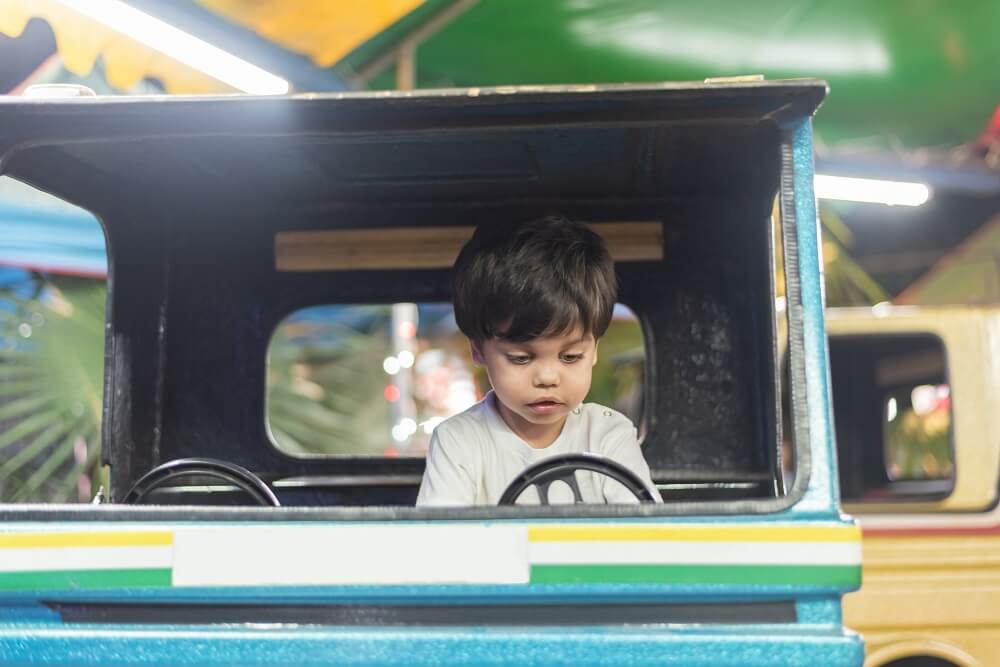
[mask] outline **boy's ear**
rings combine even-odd
[[[592,366],[595,366],[598,360],[598,356],[599,340],[595,340],[595,345],[593,357]]]
[[[481,344],[475,341],[470,340],[470,347],[472,358],[474,363],[481,366],[485,364],[484,357],[482,353]]]

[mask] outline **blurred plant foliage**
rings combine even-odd
[[[391,353],[389,329],[391,306],[355,306],[347,310],[353,317],[332,319],[320,315],[330,309],[314,308],[315,318],[307,310],[282,323],[276,330],[269,346],[267,420],[274,441],[283,452],[300,455],[380,455],[385,448],[389,421],[388,403],[381,399],[386,377],[382,369],[383,359]]]
[[[89,500],[97,484],[102,403],[105,284],[86,279],[23,273],[0,285],[0,500],[8,502]]]
[[[950,401],[937,403],[931,410],[918,410],[908,402],[905,392],[900,391],[895,401],[904,408],[888,422],[886,432],[886,457],[887,473],[891,479],[917,480],[950,478],[954,473],[950,433],[951,420]],[[922,387],[934,391],[937,387]]]

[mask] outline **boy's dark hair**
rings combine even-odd
[[[480,225],[461,251],[455,263],[452,283],[455,314],[459,328],[471,341],[480,342],[494,337],[515,342],[568,332],[578,325],[587,333],[599,339],[608,328],[616,299],[617,286],[613,262],[602,238],[579,221],[553,216],[520,223],[512,229],[503,225]]]

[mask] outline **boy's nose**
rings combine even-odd
[[[536,387],[547,387],[558,386],[559,378],[558,372],[546,365],[540,365],[537,370],[534,379],[534,383]]]

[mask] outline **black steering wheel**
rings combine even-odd
[[[166,481],[181,476],[191,476],[198,475],[219,478],[243,490],[259,504],[265,506],[280,507],[280,502],[268,485],[259,477],[245,468],[225,461],[207,458],[185,458],[170,461],[157,466],[140,478],[124,497],[122,502],[126,504],[138,504],[152,491],[160,486]]]
[[[631,470],[613,459],[590,453],[574,453],[553,456],[528,467],[511,481],[499,500],[498,505],[513,505],[526,489],[533,486],[538,487],[539,497],[542,505],[549,505],[549,490],[553,482],[561,481],[568,485],[573,493],[575,503],[582,503],[583,499],[576,476],[577,471],[589,471],[609,477],[622,484],[641,502],[654,503],[655,499],[650,490],[639,476]]]

